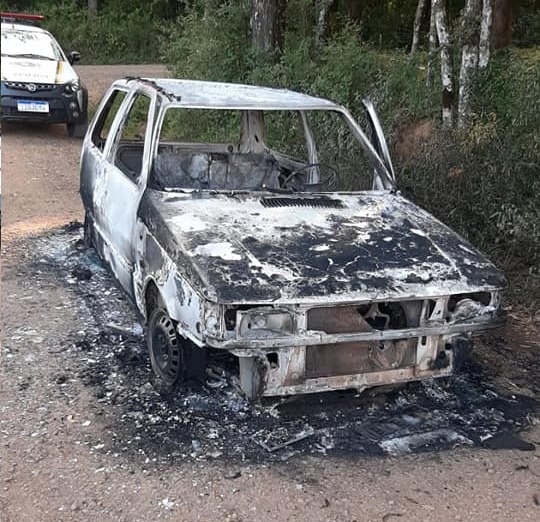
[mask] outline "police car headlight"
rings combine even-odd
[[[78,80],[75,80],[64,85],[64,90],[66,94],[72,94],[78,91],[80,87],[80,84]]]

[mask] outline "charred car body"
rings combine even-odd
[[[81,159],[81,194],[86,213],[85,233],[147,321],[147,343],[157,382],[167,390],[204,365],[206,348],[227,350],[239,358],[240,385],[249,397],[270,396],[376,386],[451,375],[468,352],[472,333],[500,324],[500,292],[504,282],[502,273],[461,237],[398,193],[388,150],[374,108],[365,101],[367,132],[344,108],[329,101],[290,91],[241,85],[162,79],[128,79],[115,82],[103,99],[85,139]]]

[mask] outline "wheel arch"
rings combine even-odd
[[[206,350],[204,342],[200,337],[198,338],[195,331],[189,331],[185,323],[180,323],[181,328],[177,328],[176,330],[185,347],[190,349],[190,354],[186,363],[188,366],[187,371],[190,376],[200,379],[206,365]],[[171,311],[177,312],[174,303],[167,304],[163,293],[154,279],[148,278],[144,288],[144,309],[145,319],[147,326],[154,310],[162,308],[177,326],[179,321],[176,317],[176,313],[172,316]],[[193,351],[194,347],[198,349]]]
[[[205,319],[205,310],[204,301],[196,291],[174,271],[168,271],[167,277],[158,277],[164,275],[162,271],[156,273],[157,278],[151,274],[147,274],[138,299],[138,307],[146,322],[148,322],[152,310],[158,306],[163,308],[177,324],[179,334],[193,342],[198,346],[203,346],[202,326]]]
[[[167,285],[160,285],[155,278],[149,276],[146,280],[143,293],[144,299],[142,306],[143,311],[145,315],[145,319],[148,320],[152,311],[156,308],[163,308],[173,320],[178,322],[180,319],[175,301],[176,295],[171,293]]]
[[[150,278],[146,282],[143,295],[144,295],[144,313],[146,321],[149,319],[151,312],[161,304],[165,305],[163,298],[159,289],[154,279]]]

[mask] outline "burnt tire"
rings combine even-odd
[[[175,322],[170,318],[167,312],[164,308],[158,307],[151,312],[148,322],[146,332],[146,339],[153,375],[152,384],[158,393],[167,395],[170,394],[183,382],[185,374],[185,351],[181,338],[177,335]]]

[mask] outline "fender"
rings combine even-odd
[[[205,335],[207,331],[206,325],[216,323],[209,318],[218,314],[213,314],[209,311],[216,306],[206,300],[178,273],[172,260],[140,220],[138,221],[137,247],[135,253],[135,260],[133,276],[133,283],[136,305],[143,316],[147,321],[147,293],[150,285],[154,284],[157,288],[169,315],[177,324],[177,330],[180,335],[201,347],[205,344]],[[207,315],[209,319],[204,321]]]

